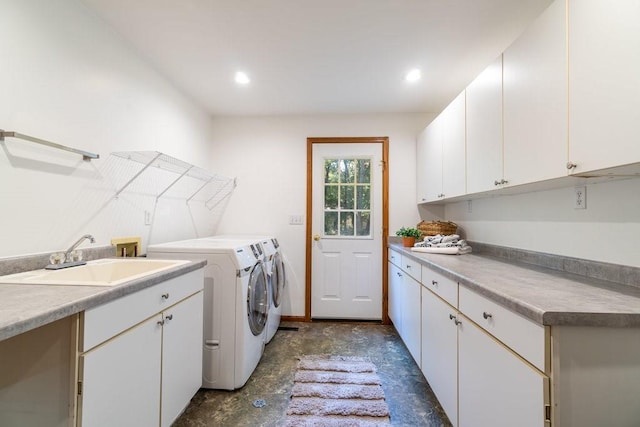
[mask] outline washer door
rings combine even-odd
[[[250,329],[254,336],[260,335],[263,331],[267,323],[269,307],[269,299],[267,279],[263,263],[259,262],[254,267],[251,272],[249,280],[247,298],[247,307],[248,321]]]
[[[272,300],[275,307],[280,307],[282,297],[284,292],[285,280],[285,275],[284,264],[280,252],[276,252],[273,257],[272,266],[271,278],[272,284]]]

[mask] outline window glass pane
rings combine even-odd
[[[369,159],[361,159],[357,161],[357,183],[371,183],[370,178],[371,172],[370,168],[371,160]]]
[[[340,185],[340,209],[354,209],[354,186],[348,185]]]
[[[355,180],[355,166],[356,160],[350,159],[344,159],[340,161],[340,170],[341,174],[340,183],[353,183]]]
[[[344,212],[340,212],[340,235],[349,236],[353,236],[354,232],[354,212],[346,212],[342,211]]]
[[[338,235],[338,212],[324,212],[324,235]]]
[[[370,185],[357,185],[357,198],[356,209],[364,209],[366,210],[371,209],[370,196]]]
[[[326,185],[325,188],[325,192],[324,209],[338,209],[338,191],[339,187],[336,185]]]
[[[338,183],[339,160],[335,159],[326,159],[324,167],[325,168],[324,181],[326,183]]]
[[[356,215],[356,236],[370,236],[370,212],[358,212]]]

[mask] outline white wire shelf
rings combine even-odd
[[[202,182],[202,184],[196,191],[186,198],[187,203],[210,184],[214,184],[218,188],[214,196],[208,199],[204,204],[211,210],[215,205],[209,208],[209,203],[215,199],[224,199],[231,193],[236,186],[236,179],[216,174],[179,159],[157,151],[124,151],[120,152],[112,152],[111,155],[144,165],[138,172],[121,187],[116,192],[114,196],[115,198],[128,187],[149,168],[152,167],[177,175],[176,179],[160,191],[155,200],[160,199],[168,190],[185,177],[188,177]],[[226,192],[219,197],[224,189]]]

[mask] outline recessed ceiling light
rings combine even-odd
[[[405,77],[405,80],[409,82],[415,82],[421,79],[421,71],[418,69],[413,69],[407,73]]]
[[[250,80],[248,76],[245,72],[239,71],[235,73],[235,79],[236,83],[243,85],[249,84]]]

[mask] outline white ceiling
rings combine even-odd
[[[552,0],[83,0],[179,88],[213,115],[261,115],[394,112],[439,112],[486,66],[496,57],[550,4]],[[422,70],[422,80],[412,85],[404,81],[404,75],[414,66]],[[235,84],[232,77],[240,69],[250,75],[251,83],[243,88]]]

